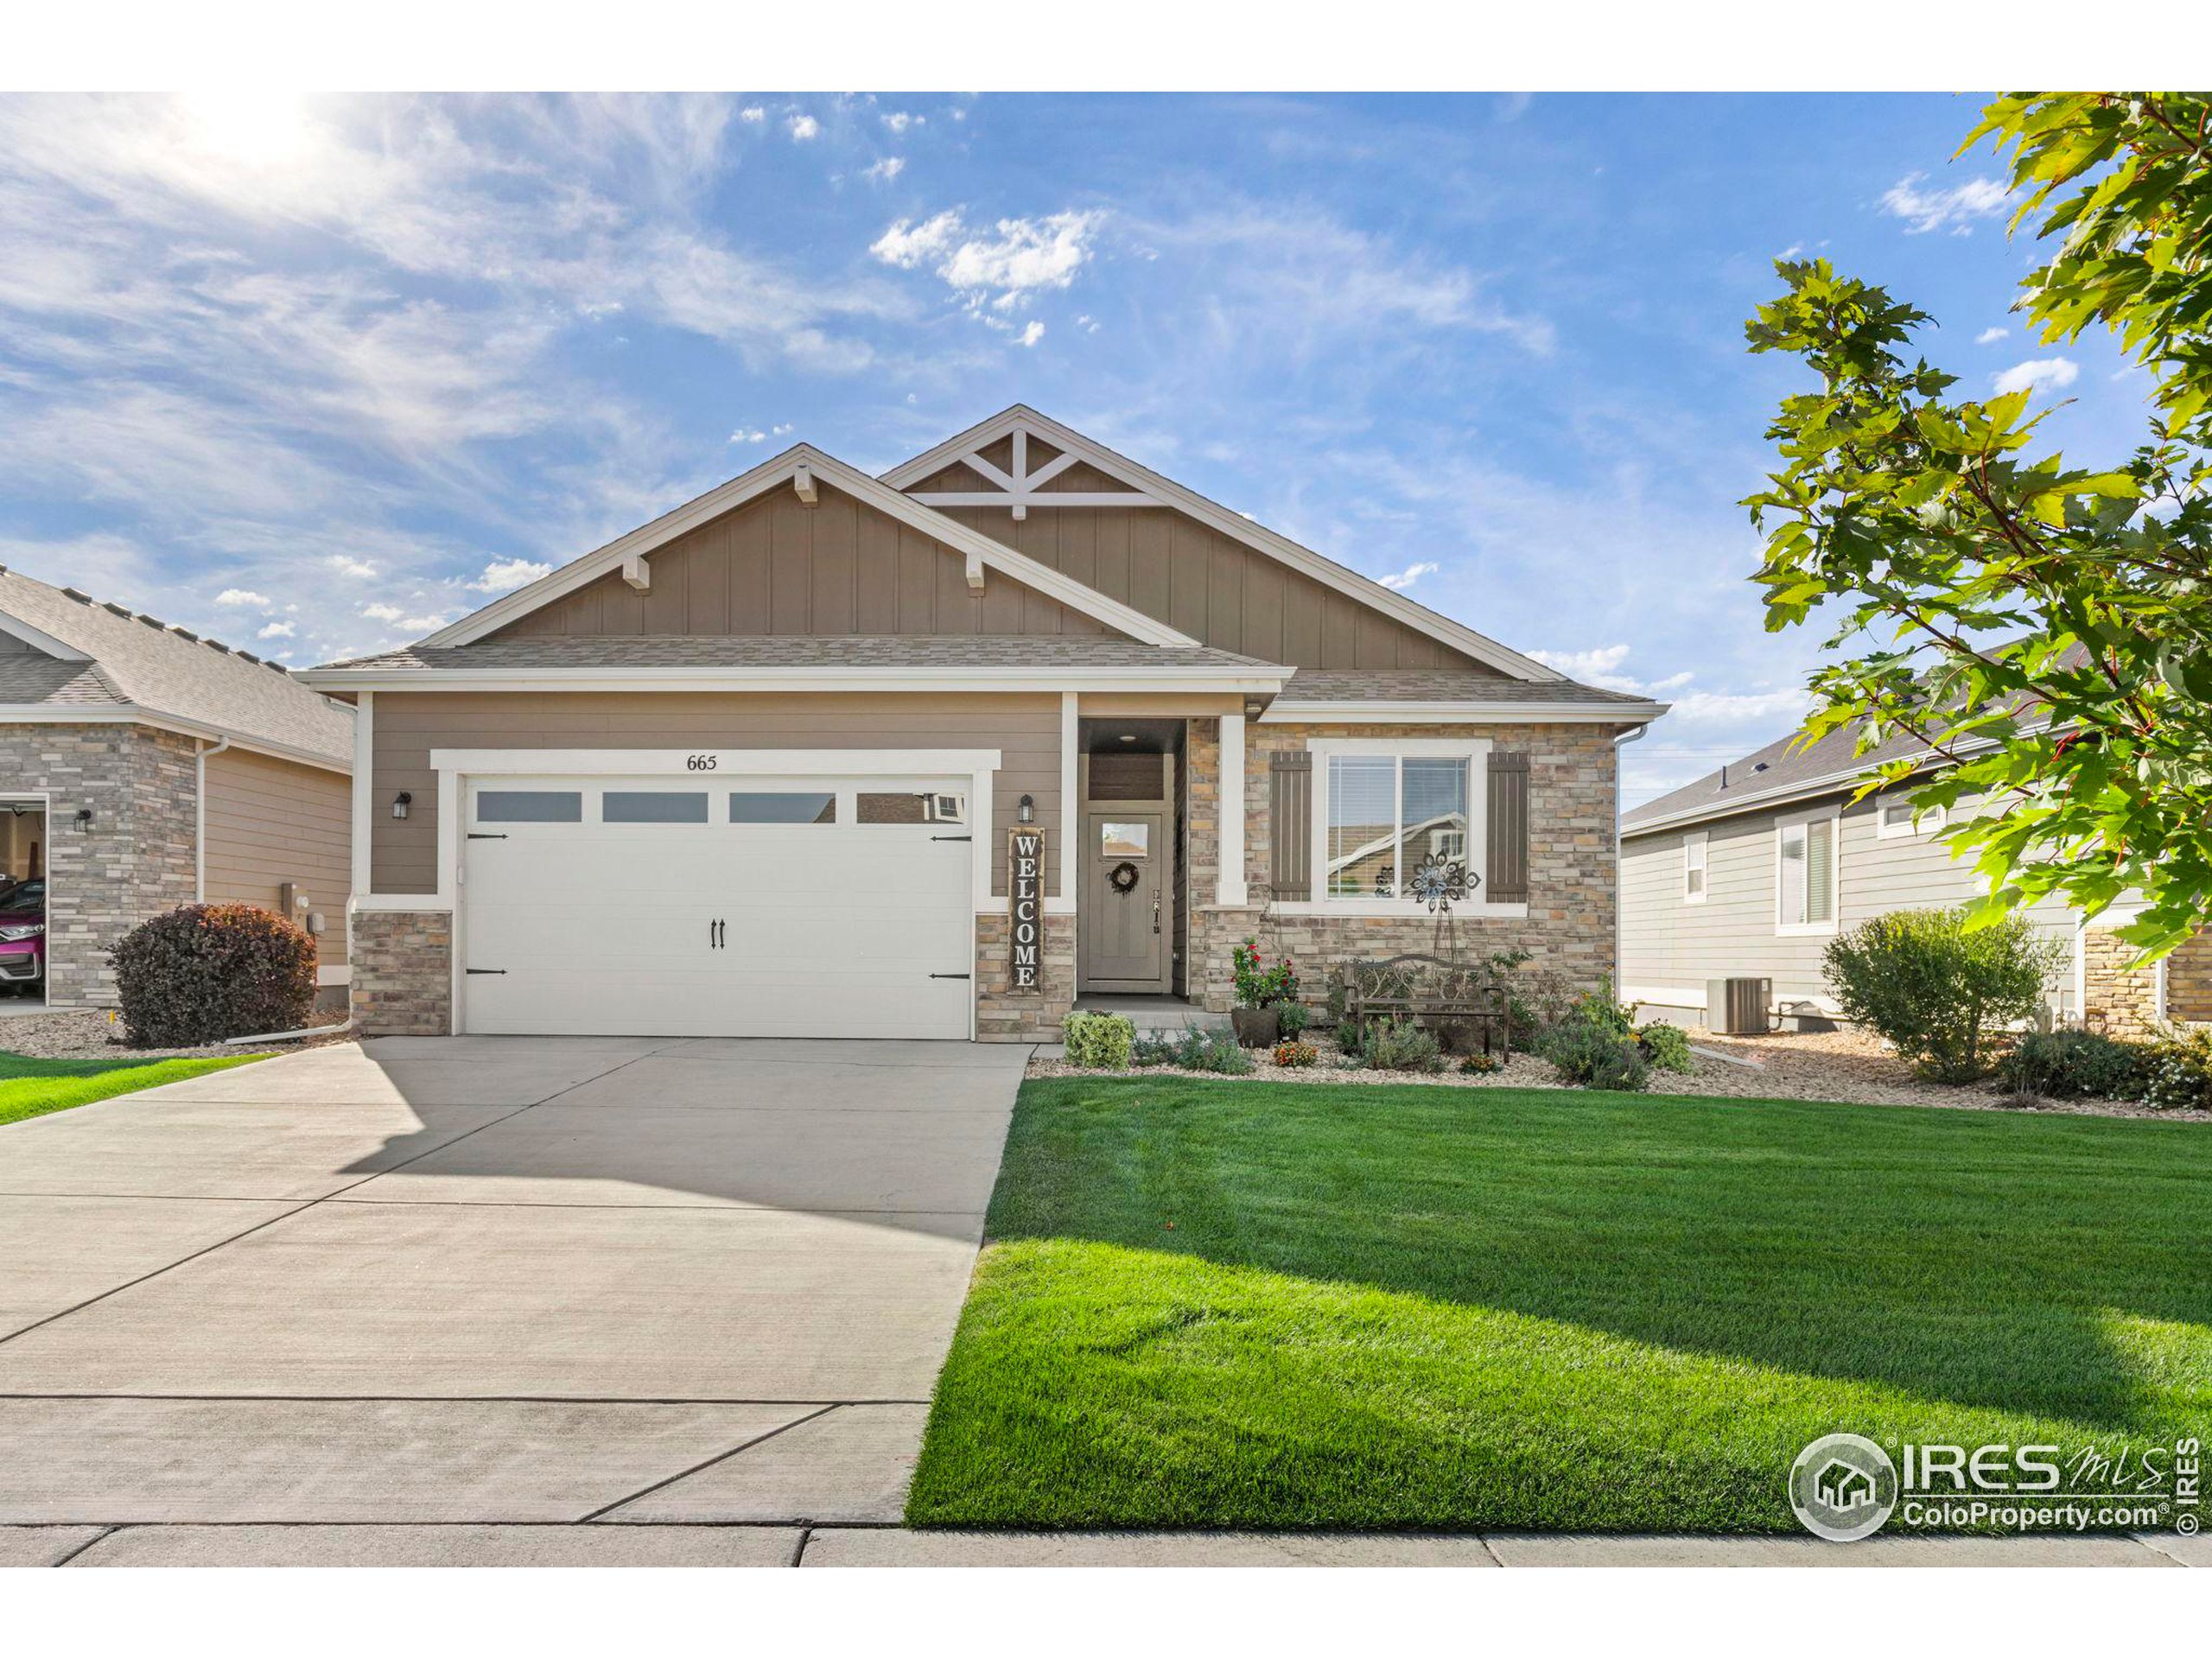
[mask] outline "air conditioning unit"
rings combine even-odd
[[[1734,1035],[1765,1034],[1770,1029],[1768,1011],[1771,1004],[1771,980],[1765,978],[1732,977],[1710,979],[1707,982],[1707,1028],[1716,1034]]]

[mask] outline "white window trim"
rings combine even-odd
[[[1886,809],[1908,799],[1903,795],[1893,791],[1876,796],[1875,825],[1878,839],[1892,840],[1923,836],[1942,829],[1948,821],[1945,808],[1936,807],[1915,812],[1908,824],[1894,827],[1886,821]]]
[[[1711,884],[1711,864],[1708,831],[1697,830],[1686,833],[1683,841],[1683,855],[1681,896],[1685,903],[1703,904],[1708,899]],[[1694,892],[1690,887],[1689,877],[1693,868],[1690,854],[1694,847],[1700,855],[1695,868],[1704,878],[1702,886]]]
[[[1469,799],[1466,861],[1470,869],[1484,877],[1485,892],[1488,879],[1486,791],[1488,759],[1493,745],[1488,738],[1321,738],[1308,741],[1315,781],[1311,792],[1311,842],[1313,853],[1308,900],[1306,905],[1283,904],[1274,906],[1280,913],[1404,917],[1421,914],[1406,898],[1333,897],[1326,892],[1330,758],[1337,756],[1376,756],[1465,759],[1469,766]],[[1497,904],[1480,901],[1455,906],[1455,916],[1522,918],[1528,914],[1525,903]]]
[[[1774,912],[1776,934],[1779,937],[1816,937],[1834,935],[1840,927],[1842,846],[1840,807],[1829,806],[1778,817],[1774,826]],[[1788,923],[1783,920],[1783,835],[1787,830],[1824,821],[1831,824],[1831,870],[1830,919],[1820,922]]]

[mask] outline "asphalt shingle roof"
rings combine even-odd
[[[159,621],[72,594],[13,571],[0,569],[0,611],[84,654],[91,662],[71,662],[30,652],[0,655],[0,704],[17,706],[131,706],[349,765],[353,745],[351,712],[294,679],[284,669],[170,628]]]
[[[1493,673],[1447,670],[1300,670],[1285,690],[1284,696],[1294,701],[1476,702],[1542,703],[1645,704],[1648,699],[1566,680],[1523,681]]]
[[[1809,747],[1793,749],[1797,734],[1787,735],[1715,772],[1622,815],[1623,833],[1633,833],[1641,824],[1694,811],[1701,817],[1718,816],[1737,810],[1740,802],[1830,779],[1846,779],[1866,772],[1884,762],[1925,752],[1923,744],[1912,736],[1896,736],[1863,755],[1856,753],[1856,730],[1849,727],[1830,734]]]

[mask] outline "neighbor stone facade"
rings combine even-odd
[[[2091,927],[2082,934],[2084,1024],[2089,1028],[2119,1038],[2142,1039],[2155,1035],[2158,1019],[2158,971],[2157,967],[2132,968],[2127,965],[2137,954],[2137,948],[2123,940],[2112,930]]]
[[[1246,724],[1245,805],[1247,906],[1214,905],[1218,866],[1219,721],[1189,721],[1186,765],[1192,897],[1190,966],[1192,999],[1215,1012],[1234,1004],[1232,950],[1247,935],[1255,937],[1264,958],[1289,955],[1299,966],[1306,1001],[1324,999],[1330,969],[1346,961],[1432,950],[1435,919],[1408,902],[1403,917],[1287,913],[1273,901],[1305,906],[1310,894],[1274,894],[1271,888],[1270,757],[1321,738],[1486,738],[1497,751],[1529,754],[1529,898],[1525,918],[1462,915],[1455,926],[1459,953],[1477,957],[1515,948],[1529,951],[1534,966],[1560,973],[1577,986],[1592,987],[1615,972],[1615,737],[1620,728],[1596,724]],[[1479,778],[1472,810],[1484,810]]]
[[[2164,964],[2166,1014],[2172,1021],[2188,1024],[2212,1024],[2212,929],[2202,929],[2171,955]]]
[[[148,918],[193,900],[195,885],[194,838],[197,806],[195,745],[189,738],[134,725],[57,723],[0,727],[0,788],[48,797],[45,863],[48,881],[47,948],[48,1001],[54,1007],[114,1007],[115,976],[106,954],[123,935]]]
[[[356,910],[351,917],[352,1008],[364,1034],[444,1035],[452,1031],[452,987],[453,916],[442,911]]]

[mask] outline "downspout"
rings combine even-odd
[[[1616,1001],[1623,1001],[1621,976],[1624,971],[1625,909],[1621,893],[1623,851],[1621,797],[1622,791],[1620,751],[1629,745],[1643,738],[1649,729],[1649,722],[1634,727],[1613,740],[1616,752],[1615,853],[1614,889],[1615,918],[1615,953],[1613,965],[1613,994]]]
[[[232,739],[226,735],[211,747],[201,747],[196,753],[195,829],[195,903],[205,903],[207,813],[206,809],[206,762],[212,755],[218,755],[231,747]]]

